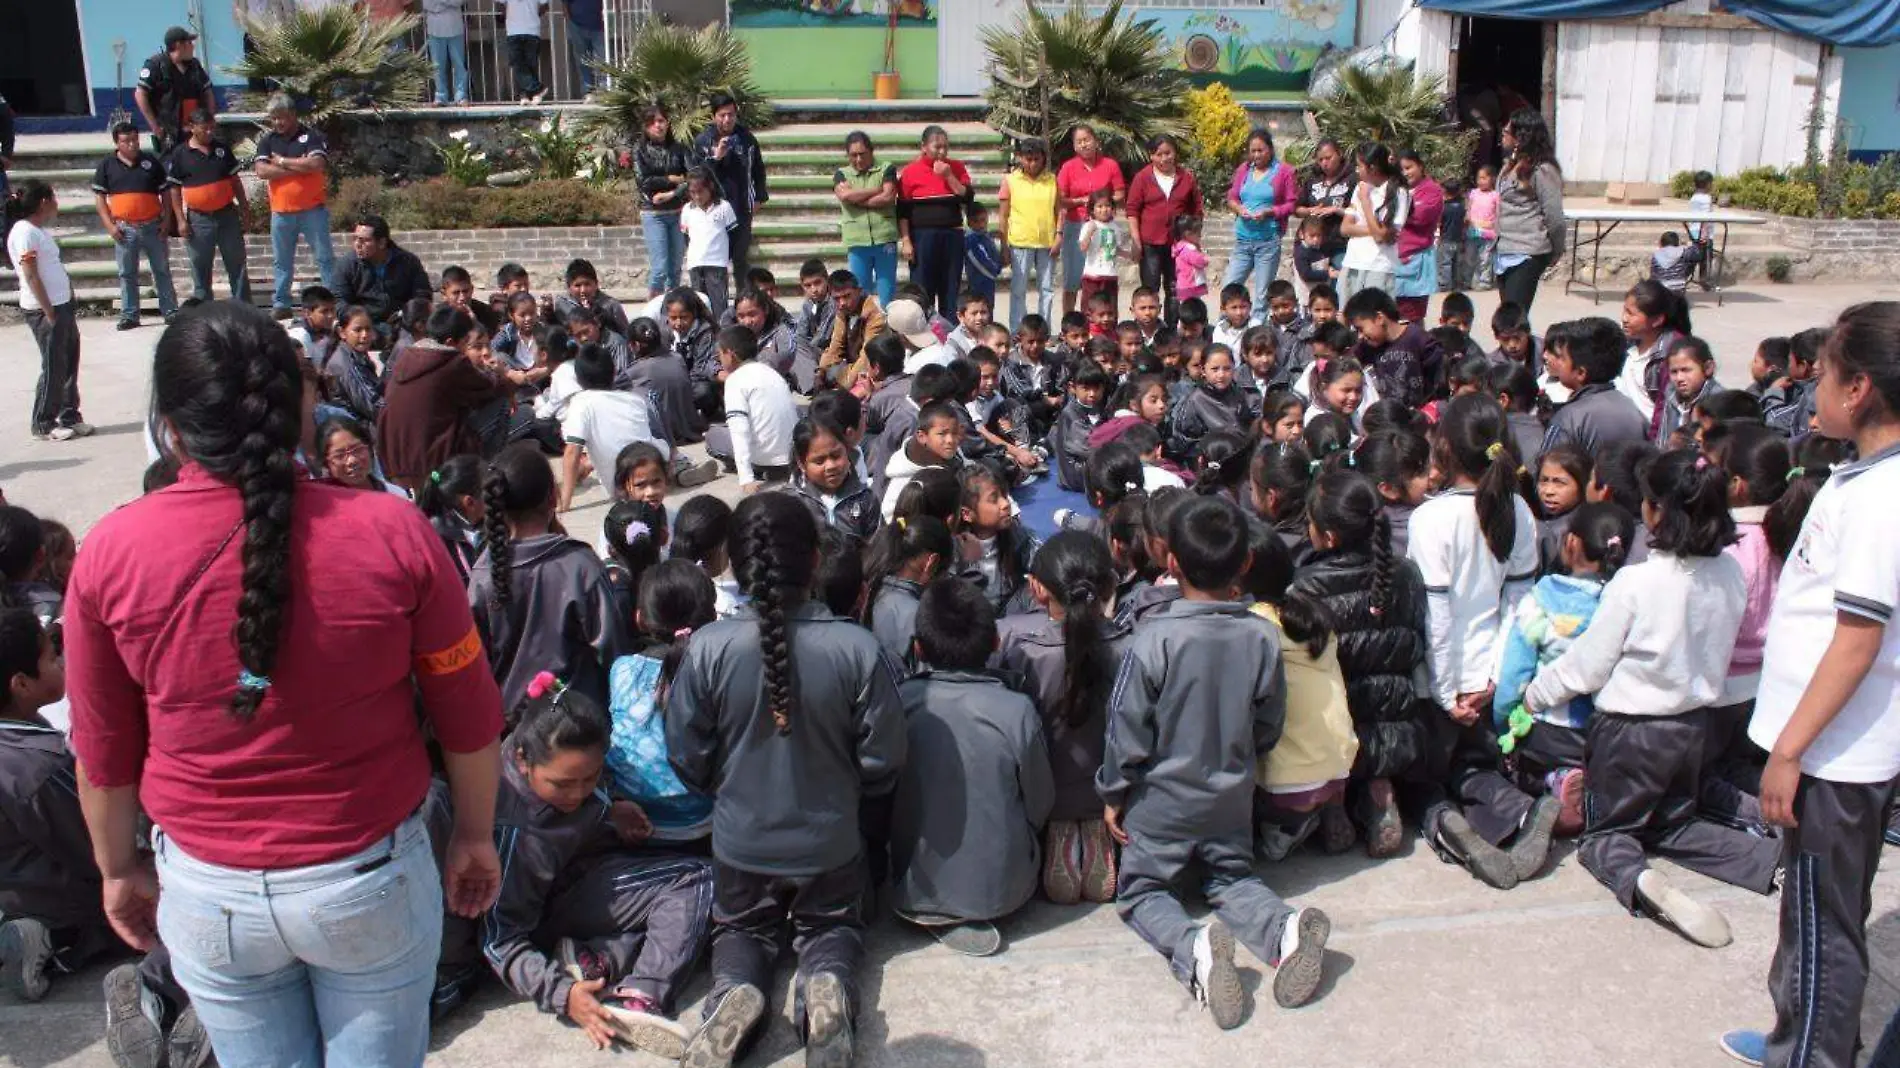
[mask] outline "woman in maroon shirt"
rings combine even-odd
[[[156,431],[182,462],[178,483],[112,512],[90,532],[72,574],[64,613],[72,740],[108,918],[125,941],[143,950],[161,938],[222,1063],[233,1068],[298,1064],[421,1065],[444,906],[472,918],[494,903],[500,874],[492,837],[501,719],[499,701],[456,570],[424,518],[401,499],[303,479],[292,456],[304,430],[301,358],[285,333],[257,310],[224,301],[188,311],[159,339],[153,370]],[[443,751],[456,818],[440,876],[418,811],[431,785],[425,722]],[[152,856],[134,847],[140,807],[154,821]]]
[[[1401,226],[1397,244],[1400,269],[1395,273],[1394,294],[1402,319],[1424,326],[1430,296],[1437,291],[1438,264],[1437,253],[1438,229],[1445,205],[1444,189],[1428,172],[1418,151],[1408,148],[1397,154],[1401,171],[1413,199],[1405,223]]]
[[[1175,219],[1184,216],[1202,216],[1204,209],[1202,195],[1191,172],[1179,165],[1180,148],[1172,136],[1160,135],[1149,143],[1150,164],[1139,171],[1129,185],[1127,208],[1131,228],[1142,248],[1140,271],[1142,286],[1165,293],[1164,314],[1170,325],[1177,319],[1178,305],[1175,295],[1176,275],[1172,250]]]

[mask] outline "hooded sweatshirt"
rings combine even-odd
[[[1747,506],[1730,509],[1740,539],[1724,549],[1724,554],[1734,559],[1741,565],[1746,585],[1746,601],[1735,645],[1717,706],[1722,707],[1753,700],[1759,686],[1767,627],[1782,568],[1782,561],[1773,554],[1762,525],[1768,510],[1767,506]]]
[[[1539,669],[1561,657],[1590,625],[1606,585],[1598,576],[1547,575],[1536,583],[1530,595],[1522,599],[1514,612],[1499,667],[1493,706],[1494,724],[1501,730]],[[1534,718],[1556,726],[1577,729],[1586,727],[1594,706],[1591,695],[1583,694],[1555,707],[1538,710]]]
[[[489,376],[455,349],[427,339],[410,347],[389,376],[382,410],[377,419],[378,450],[387,477],[413,491],[419,490],[430,473],[456,454],[480,452],[480,441],[469,419],[475,411],[512,388],[506,380]]]
[[[886,465],[884,489],[881,499],[881,517],[887,523],[893,518],[897,501],[904,488],[923,470],[930,468],[944,468],[952,466],[927,455],[923,460],[913,458],[911,446],[907,444],[895,452]]]
[[[628,647],[627,622],[616,609],[612,587],[600,559],[586,544],[562,534],[549,533],[512,542],[509,604],[503,609],[492,604],[494,585],[491,546],[485,547],[470,572],[470,604],[494,674],[501,685],[504,709],[510,721],[532,678],[544,669],[608,708],[610,666]]]

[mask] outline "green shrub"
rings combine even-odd
[[[347,231],[356,219],[367,214],[387,216],[392,192],[379,177],[347,177],[339,180],[335,191],[329,201],[332,227],[338,231]]]
[[[477,221],[480,226],[498,228],[594,225],[620,225],[629,221],[631,200],[606,189],[577,180],[545,180],[532,182],[518,187],[486,190],[485,217]]]
[[[1879,218],[1891,220],[1900,220],[1900,191],[1888,192],[1881,202],[1878,212]]]
[[[1671,178],[1669,184],[1669,196],[1678,199],[1686,199],[1693,195],[1694,189],[1694,171],[1677,171]]]
[[[1765,271],[1770,281],[1776,283],[1787,283],[1790,279],[1793,265],[1791,260],[1783,255],[1772,255],[1765,261]]]

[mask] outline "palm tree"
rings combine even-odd
[[[262,19],[240,16],[241,29],[252,38],[253,52],[226,70],[242,79],[259,79],[293,96],[312,124],[328,128],[346,109],[365,108],[377,111],[422,103],[429,90],[432,67],[427,57],[401,47],[418,20],[414,15],[387,20],[368,19],[347,4],[311,8],[300,6],[280,18]],[[250,110],[262,110],[264,94],[243,93],[241,103]]]
[[[1145,142],[1159,134],[1181,135],[1185,130],[1182,98],[1188,86],[1154,20],[1124,18],[1122,0],[1112,0],[1098,17],[1089,15],[1083,0],[1071,0],[1062,13],[1051,17],[1031,2],[1013,27],[986,27],[982,34],[989,58],[988,125],[1008,138],[1048,137],[1058,155],[1067,156],[1066,133],[1080,124],[1093,126],[1107,154],[1127,162],[1145,157]]]
[[[1475,132],[1458,130],[1446,117],[1444,81],[1438,76],[1417,77],[1408,67],[1385,66],[1369,69],[1348,63],[1339,66],[1334,81],[1319,95],[1308,99],[1307,105],[1322,136],[1335,139],[1348,151],[1361,142],[1381,141],[1396,151],[1409,147],[1419,152],[1428,170],[1435,175],[1463,178],[1475,139]]]
[[[709,97],[720,92],[738,102],[741,123],[756,130],[773,124],[773,107],[754,82],[746,46],[718,24],[695,31],[654,20],[647,20],[623,61],[599,64],[610,84],[595,95],[600,108],[582,119],[583,132],[607,140],[629,143],[641,132],[641,112],[656,103],[666,108],[676,130],[687,136],[710,123]]]

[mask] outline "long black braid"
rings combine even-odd
[[[292,461],[301,431],[302,384],[300,358],[288,336],[260,311],[220,301],[185,312],[159,339],[154,358],[154,408],[177,434],[183,452],[213,476],[238,488],[243,503],[242,577],[233,636],[242,669],[231,704],[232,715],[243,722],[254,717],[267,694],[277,658],[290,588],[290,534],[296,472]]]
[[[736,577],[758,614],[766,702],[778,734],[789,734],[796,704],[787,614],[805,598],[812,581],[819,535],[814,517],[794,495],[773,493],[750,496],[735,509],[729,554]]]

